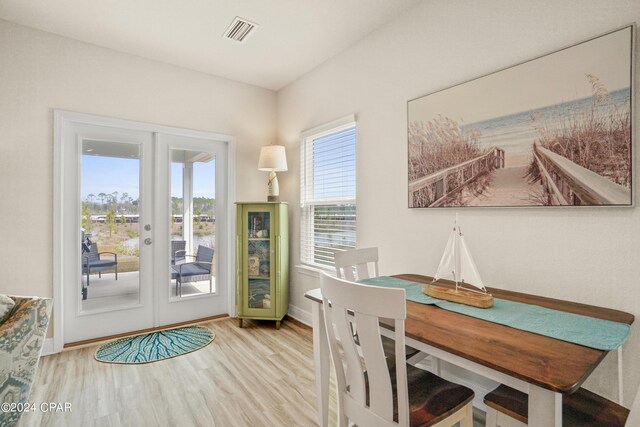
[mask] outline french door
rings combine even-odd
[[[164,225],[156,229],[155,258],[160,266],[156,273],[157,317],[158,324],[170,324],[227,312],[228,286],[222,284],[234,283],[228,276],[225,266],[229,252],[227,244],[229,227],[227,212],[227,144],[221,141],[158,133],[156,143],[156,172],[155,213],[156,223]]]
[[[64,343],[77,342],[228,313],[229,255],[228,175],[228,159],[229,141],[221,136],[67,113],[59,113],[67,116],[59,132],[59,184],[57,193],[60,209],[59,255]]]

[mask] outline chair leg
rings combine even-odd
[[[490,407],[487,407],[486,418],[486,427],[498,427],[498,423],[497,419],[498,411]]]
[[[465,412],[465,418],[463,418],[460,422],[460,427],[473,427],[473,409],[472,402],[469,402],[464,410]]]
[[[99,271],[99,278],[101,278],[101,271]]]
[[[211,276],[209,280],[210,284],[210,293],[212,293],[212,278]]]
[[[87,287],[89,286],[90,274],[90,269],[91,268],[87,267]]]
[[[116,263],[115,270],[115,280],[118,280],[118,268]]]
[[[433,356],[431,356],[432,372],[435,374],[440,376],[441,374],[441,364],[439,359]]]
[[[456,425],[460,427],[473,427],[473,407],[472,402],[470,402],[462,408],[452,414],[448,417],[432,425],[431,427],[451,427]]]

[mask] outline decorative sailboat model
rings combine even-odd
[[[431,297],[482,308],[488,308],[493,306],[493,296],[489,294],[484,286],[474,261],[469,251],[458,223],[457,215],[443,255],[432,283],[423,287],[423,292]],[[434,284],[441,279],[452,279],[455,283],[455,288],[439,286]]]

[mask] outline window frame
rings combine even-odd
[[[333,263],[329,265],[314,262],[313,250],[314,246],[314,218],[306,219],[310,216],[307,212],[310,207],[321,206],[346,205],[351,204],[355,206],[355,212],[354,216],[357,223],[357,124],[356,115],[352,114],[341,118],[310,129],[300,133],[300,224],[299,250],[300,262],[302,266],[314,269],[331,270],[335,269]],[[329,199],[315,200],[315,197],[309,200],[308,189],[314,185],[314,168],[312,155],[313,141],[354,127],[355,150],[354,181],[354,197],[340,197]],[[357,227],[354,223],[355,232],[353,249],[357,248]]]

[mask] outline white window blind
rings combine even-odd
[[[301,262],[314,266],[334,266],[334,253],[356,248],[356,125],[353,121],[304,137],[301,143]]]

